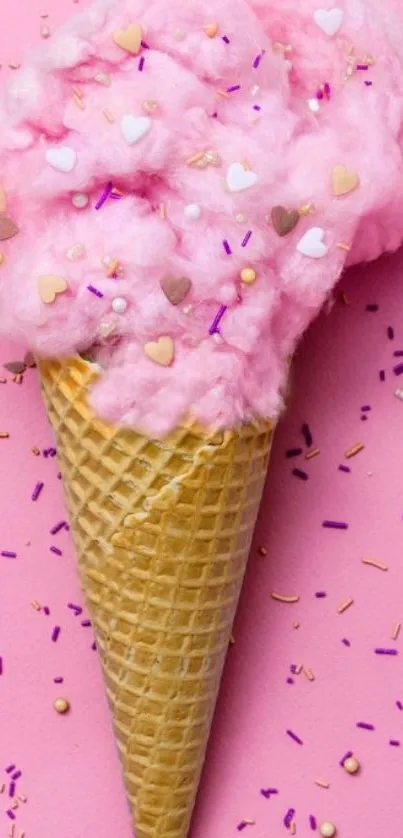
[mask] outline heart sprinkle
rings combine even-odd
[[[131,54],[136,55],[138,54],[141,48],[142,34],[142,27],[138,24],[131,24],[125,29],[120,29],[115,31],[112,36],[114,43],[122,49]]]
[[[308,229],[297,245],[297,250],[302,254],[308,257],[317,259],[326,256],[328,252],[328,247],[324,244],[323,239],[325,235],[325,231],[321,228],[317,227]]]
[[[357,174],[349,170],[343,165],[337,165],[333,167],[332,174],[332,190],[334,195],[338,197],[346,195],[355,190],[359,185],[359,178]]]
[[[174,342],[170,336],[161,336],[155,341],[147,342],[144,346],[144,351],[147,357],[155,363],[164,366],[170,366],[174,358]]]
[[[6,194],[4,188],[0,186],[0,213],[2,213],[6,212],[7,206],[7,201]]]
[[[75,150],[67,146],[61,146],[57,147],[52,147],[47,149],[45,154],[46,160],[51,167],[58,171],[65,173],[70,173],[75,167],[77,159],[77,154]]]
[[[230,192],[238,192],[243,191],[252,187],[256,184],[258,178],[257,174],[249,169],[246,169],[240,162],[235,162],[229,166],[227,173],[227,179],[226,177],[227,186]]]
[[[0,215],[0,241],[4,241],[9,239],[13,237],[18,234],[19,230],[15,223],[8,217],[4,215]]]
[[[329,10],[321,8],[314,11],[314,18],[315,22],[324,33],[330,37],[334,36],[341,28],[344,18],[344,11],[340,8],[335,7]]]
[[[39,296],[43,303],[50,304],[54,302],[57,294],[60,294],[66,291],[68,287],[66,280],[62,277],[55,275],[40,275],[37,280],[37,284]]]
[[[292,209],[287,209],[280,205],[279,205],[272,208],[271,213],[271,220],[274,228],[278,235],[282,237],[287,235],[294,230],[298,223],[300,216],[298,210]]]
[[[164,277],[160,281],[160,285],[163,292],[169,301],[175,306],[182,302],[188,293],[191,287],[191,280],[187,277],[181,277],[177,278],[169,275]]]
[[[148,134],[152,126],[152,122],[150,118],[145,116],[136,117],[131,114],[125,114],[121,120],[121,129],[124,138],[129,145],[136,145],[142,138]]]

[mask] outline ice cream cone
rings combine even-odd
[[[82,580],[97,639],[135,831],[137,838],[186,838],[207,746],[219,685],[267,469],[274,422],[245,426],[235,431],[208,433],[190,422],[163,441],[151,440],[131,430],[112,427],[94,417],[85,398],[95,370],[86,361],[76,358],[65,362],[49,361],[39,363],[42,387],[56,439]]]

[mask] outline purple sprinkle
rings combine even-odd
[[[143,49],[148,49],[146,50],[150,49],[149,45],[143,40],[141,40],[141,45]]]
[[[12,764],[5,768],[5,772],[9,774],[14,771],[16,767],[15,764]]]
[[[18,771],[16,771],[11,775],[11,779],[14,781],[18,780],[22,775],[22,773],[19,769]]]
[[[349,752],[346,752],[339,762],[339,764],[342,768],[343,767],[346,760],[353,756],[353,752],[351,751],[347,751]]]
[[[305,441],[306,446],[309,448],[311,447],[313,443],[313,439],[311,431],[308,424],[304,423],[302,426],[301,431]]]
[[[400,743],[401,744],[399,740],[391,739],[390,738],[389,743],[390,745],[396,747],[400,747]]]
[[[367,421],[368,417],[367,415],[363,415],[360,417],[361,421]]]
[[[394,656],[398,655],[398,650],[394,648],[377,648],[374,650],[375,654],[382,655],[387,655]]]
[[[294,448],[292,449],[288,449],[286,452],[285,456],[288,458],[292,458],[298,456],[303,453],[301,448]]]
[[[403,374],[403,363],[400,363],[393,368],[393,371],[396,376]]]
[[[82,621],[81,622],[81,626],[84,627],[90,627],[92,625],[91,620],[87,619]]]
[[[261,106],[256,104],[254,104],[253,107],[254,110],[259,111],[261,110]]]
[[[97,647],[96,646],[96,642],[94,641],[91,646],[91,649],[94,651],[96,651]]]
[[[109,182],[104,189],[100,197],[95,205],[95,210],[99,210],[103,205],[109,197],[113,187],[111,182]]]
[[[218,118],[218,112],[214,112],[211,116],[213,117],[211,118]]]
[[[12,798],[16,795],[15,794],[16,785],[14,781],[11,781],[9,787],[9,797]]]
[[[57,547],[53,545],[49,548],[51,552],[59,556],[62,556],[63,554],[61,550]]]
[[[139,60],[138,67],[138,71],[141,72],[143,71],[145,60],[144,56],[141,56]]]
[[[60,634],[61,629],[60,626],[55,626],[52,633],[51,638],[52,642],[56,642]]]
[[[351,646],[351,642],[346,638],[342,638],[342,642],[345,646],[349,647]]]
[[[90,285],[87,286],[87,289],[92,293],[99,298],[103,298],[103,296],[104,296],[102,292],[94,286],[90,284]]]
[[[237,830],[240,831],[241,831],[246,828],[247,824],[248,825],[246,821],[241,821],[237,826]]]
[[[32,493],[31,498],[32,501],[36,501],[38,498],[44,486],[44,482],[38,482],[35,487]]]
[[[393,340],[394,338],[394,331],[393,327],[389,326],[388,325],[387,331],[387,335],[389,340]]]
[[[364,82],[365,86],[370,87],[368,86],[372,86],[373,82],[368,80],[365,80]]]
[[[303,745],[303,741],[292,731],[288,729],[286,731],[287,735],[297,743],[300,745]]]
[[[326,95],[327,99],[330,99],[331,89],[331,87],[329,83],[327,81],[324,85],[324,91]]]
[[[401,711],[403,711],[403,703],[399,700],[397,700],[396,703],[397,708]]]
[[[50,534],[55,535],[62,529],[64,528],[68,528],[67,522],[62,520],[53,526],[50,531]]]
[[[326,592],[322,591],[317,591],[319,592],[315,592],[315,597],[318,598],[325,598],[327,596]]]
[[[309,821],[310,827],[312,831],[315,831],[317,827],[317,822],[315,816],[311,814],[310,816],[309,814]]]
[[[50,610],[48,606],[44,606],[43,609],[42,609],[45,615],[48,616],[50,615]]]
[[[377,312],[379,308],[378,304],[368,304],[366,307],[366,311],[371,312]]]
[[[403,355],[403,350],[396,350],[398,351],[394,351],[394,354],[393,352],[394,357],[402,357]]]
[[[325,528],[331,528],[335,529],[344,530],[348,529],[348,524],[344,522],[339,522],[330,520],[326,520],[322,522],[322,526]]]
[[[271,795],[275,795],[278,794],[278,789],[274,788],[272,788],[262,789],[264,788],[260,789],[260,793],[265,799],[269,799]]]
[[[293,678],[289,677],[286,679],[286,683],[291,685],[295,683],[294,682]]]
[[[229,40],[228,36],[224,35],[223,37],[222,35],[222,40],[227,44],[231,43],[230,42],[230,38]]]
[[[223,243],[223,247],[227,255],[231,255],[232,253],[232,251],[229,243],[227,240],[223,240],[222,245]]]
[[[316,95],[316,98],[319,100],[323,100],[324,96],[324,95],[323,91],[319,90]]]
[[[57,475],[57,479],[60,480],[62,480],[62,475],[60,471]]]
[[[295,814],[295,809],[291,808],[289,808],[285,815],[283,819],[284,826],[288,829]]]
[[[6,811],[7,816],[12,820],[15,820],[16,817],[13,811],[9,809],[9,810]]]
[[[356,66],[356,70],[363,71],[364,71],[368,70],[368,66],[370,65],[364,64],[357,64]]]
[[[68,603],[67,607],[75,612],[75,616],[80,616],[83,610],[82,607],[79,606],[72,603]]]
[[[371,406],[369,405],[365,405],[361,407],[361,411],[364,412],[372,411],[371,410]]]
[[[209,334],[211,335],[215,334],[218,330],[218,326],[224,314],[227,309],[227,305],[221,305],[209,329]]]
[[[239,84],[238,85],[234,85],[230,87],[228,87],[226,92],[229,93],[235,92],[239,90],[241,87]]]
[[[253,68],[256,69],[258,68],[264,54],[264,52],[260,52],[255,58],[253,62]]]
[[[0,675],[4,674],[3,673],[3,660],[1,656],[0,658]]]
[[[374,725],[364,722],[358,722],[356,725],[358,728],[367,730],[371,731],[375,730],[375,729]]]
[[[384,382],[386,378],[385,371],[386,370],[380,370],[379,373],[379,377],[381,382]]]
[[[55,684],[59,684],[63,683],[64,680],[62,676],[58,676],[53,679],[53,680]]]
[[[2,557],[9,558],[15,558],[17,557],[17,553],[13,551],[3,550],[0,554]]]
[[[300,469],[296,468],[292,469],[292,474],[300,479],[305,481],[309,479],[309,475],[304,471]]]
[[[249,241],[252,235],[252,231],[250,229],[245,235],[243,240],[241,244],[242,248],[245,248]]]

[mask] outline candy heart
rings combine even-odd
[[[171,337],[167,336],[162,336],[156,341],[147,342],[144,346],[144,353],[154,362],[163,366],[169,366],[173,360],[174,356],[174,343]]]
[[[47,148],[45,156],[49,165],[56,170],[64,173],[68,173],[72,171],[76,163],[77,157],[76,151],[70,147],[66,146],[58,146],[60,147]]]
[[[271,218],[273,226],[279,236],[284,236],[291,232],[295,228],[298,223],[300,216],[298,211],[294,209],[288,210],[282,206],[274,206],[271,211]]]
[[[62,277],[55,275],[42,275],[38,277],[37,282],[39,296],[43,303],[49,304],[54,302],[56,295],[65,292],[68,286],[66,280]]]
[[[191,280],[187,277],[181,277],[177,278],[169,275],[164,277],[160,281],[160,285],[163,292],[167,298],[173,305],[177,305],[183,301],[191,287]]]
[[[230,192],[239,192],[254,186],[258,179],[257,174],[250,170],[245,168],[241,163],[237,162],[230,165],[227,174],[227,185]]]
[[[322,242],[325,235],[325,231],[322,228],[316,227],[308,229],[297,245],[297,250],[302,254],[308,257],[317,259],[326,256],[328,252],[328,247]]]
[[[150,118],[145,116],[135,117],[130,114],[125,114],[121,120],[121,128],[124,138],[129,145],[133,145],[140,141],[151,129],[152,125],[152,122]]]
[[[13,237],[18,234],[19,230],[15,223],[8,217],[4,215],[0,215],[0,241],[4,241]]]
[[[142,27],[138,24],[131,24],[125,29],[120,29],[115,31],[112,36],[115,43],[118,46],[131,54],[136,55],[140,51],[142,38]]]
[[[332,174],[332,188],[334,196],[342,196],[348,194],[354,190],[359,186],[359,178],[357,174],[349,170],[343,165],[337,165],[333,167]]]
[[[321,30],[327,35],[331,37],[338,32],[343,22],[344,17],[344,13],[342,9],[337,7],[335,7],[329,10],[321,9],[314,10],[314,20]]]
[[[6,211],[7,205],[7,201],[6,194],[4,188],[0,186],[0,212],[2,213]]]

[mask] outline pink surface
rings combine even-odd
[[[401,648],[401,641],[390,640],[392,625],[403,618],[401,549],[403,521],[402,434],[403,403],[393,395],[401,380],[393,375],[394,351],[403,350],[403,294],[401,283],[402,254],[350,275],[341,283],[350,301],[346,307],[338,299],[330,314],[321,316],[302,345],[293,376],[290,407],[278,433],[258,529],[234,633],[236,642],[231,648],[191,838],[231,838],[244,818],[257,821],[242,833],[253,838],[276,838],[287,834],[282,819],[290,806],[296,809],[297,835],[309,837],[308,814],[337,823],[339,838],[393,836],[401,820],[402,748],[389,746],[389,739],[403,740],[403,716],[394,703],[403,697],[400,657],[374,655],[375,647]],[[2,768],[14,763],[23,774],[16,787],[29,798],[16,809],[16,838],[24,831],[27,838],[132,837],[91,631],[67,606],[68,602],[82,604],[69,537],[65,530],[52,537],[48,530],[65,515],[55,459],[33,456],[31,447],[47,448],[53,444],[43,413],[34,371],[27,371],[23,385],[0,383],[0,431],[9,431],[10,439],[0,439],[2,474],[0,550],[16,550],[17,559],[0,558],[0,653],[4,668],[0,680],[0,789],[6,777]],[[8,29],[1,32],[3,62],[19,59],[25,42],[38,38],[39,12],[53,10],[32,4],[21,23],[21,11],[9,0],[2,14]],[[321,454],[313,460],[284,458],[285,449],[304,444],[299,428],[307,420]],[[338,765],[340,757],[353,749],[362,763],[362,774],[349,778]],[[366,448],[349,462],[351,474],[337,471],[348,447],[361,440]],[[6,838],[11,823],[4,813],[10,804],[6,789],[0,796],[0,838]],[[292,685],[286,683],[291,664],[303,663],[313,670],[315,682],[297,674]],[[54,714],[51,701],[60,694],[71,700],[71,713],[65,717]],[[300,602],[292,606],[270,600],[271,591],[300,595]],[[325,530],[321,525],[325,517],[350,523],[347,531]],[[70,4],[65,0],[50,16],[50,27],[69,13]],[[361,563],[364,556],[372,556],[390,566],[386,573]],[[21,356],[14,346],[1,344],[1,361],[15,360]],[[260,788],[277,787],[280,794],[266,801],[259,792]],[[31,492],[39,479],[46,484],[36,503],[31,501]],[[305,469],[310,477],[306,483],[290,474],[293,467]],[[344,614],[337,614],[337,606],[350,596],[355,602]],[[32,599],[51,609],[48,616],[31,608]],[[359,720],[374,724],[374,732],[356,729]],[[286,735],[289,728],[305,742],[301,747]],[[367,421],[361,421],[361,405],[372,405]],[[62,626],[57,643],[50,641],[54,625]],[[318,778],[329,781],[330,789],[321,789],[313,783]],[[387,340],[387,325],[395,326],[395,341]],[[366,304],[379,303],[379,312],[366,312]],[[61,547],[62,557],[50,553],[51,544]],[[386,369],[386,383],[379,382],[378,370]],[[64,676],[63,685],[54,685],[54,676]],[[317,591],[327,592],[326,599],[314,598]],[[259,556],[262,544],[269,555]]]

